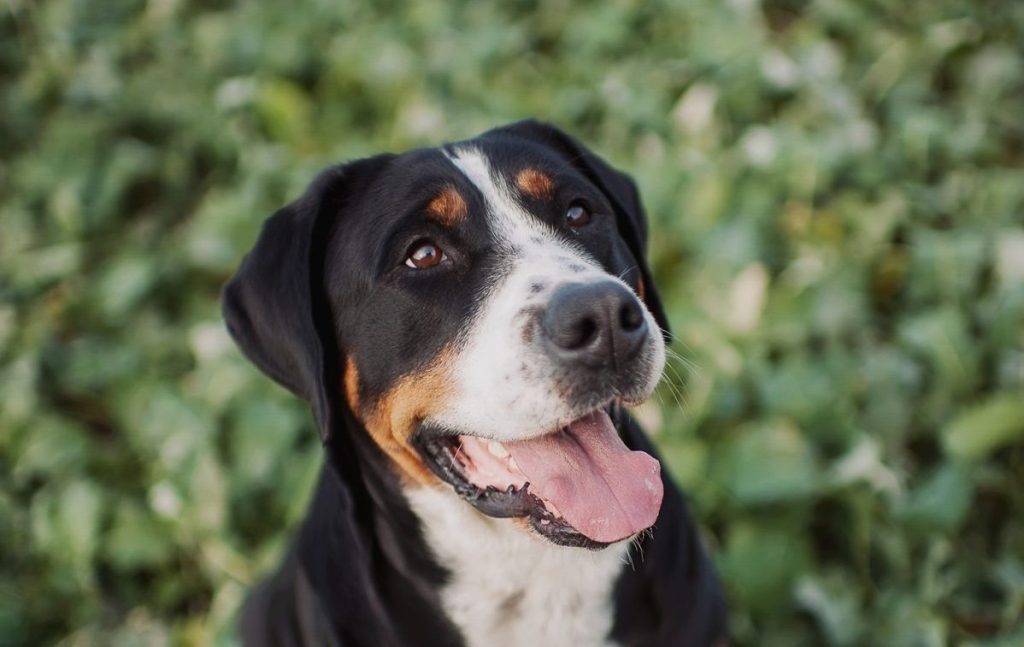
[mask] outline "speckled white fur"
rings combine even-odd
[[[441,592],[442,607],[462,633],[469,647],[598,647],[614,645],[607,639],[613,620],[612,591],[618,574],[626,567],[627,541],[598,551],[558,546],[534,534],[525,532],[510,519],[496,519],[482,515],[446,487],[422,487],[406,492],[413,509],[423,522],[426,539],[440,564],[450,571],[451,579]]]

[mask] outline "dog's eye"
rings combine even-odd
[[[436,266],[447,258],[442,249],[431,241],[421,241],[413,245],[405,261],[405,265],[414,269],[428,269]]]
[[[589,223],[591,219],[591,212],[582,204],[577,202],[570,205],[565,215],[565,221],[570,227],[577,228],[583,227]]]

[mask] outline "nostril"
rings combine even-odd
[[[570,327],[571,334],[566,336],[563,346],[567,349],[573,350],[581,348],[585,346],[595,337],[598,328],[597,323],[593,318],[580,318],[576,323]]]
[[[570,283],[555,288],[541,318],[541,328],[544,340],[562,361],[581,363],[590,367],[605,367],[619,365],[633,357],[644,344],[648,329],[643,307],[628,288],[612,281],[587,283]]]
[[[643,315],[639,308],[635,303],[627,303],[622,305],[619,312],[619,322],[622,329],[628,332],[632,332],[637,330],[643,325],[644,321]]]

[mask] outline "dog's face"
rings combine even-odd
[[[315,211],[297,231],[267,229],[250,258],[262,253],[261,271],[243,269],[228,290],[226,312],[230,327],[245,351],[272,376],[315,403],[324,432],[351,433],[329,429],[330,408],[347,406],[408,487],[450,487],[486,515],[527,519],[525,526],[557,543],[595,548],[624,539],[654,524],[663,492],[657,460],[626,448],[613,425],[614,407],[646,400],[658,382],[664,363],[663,317],[642,256],[643,216],[631,182],[554,129],[527,122],[491,132],[461,144],[366,160],[322,178],[289,213]],[[290,271],[280,248],[292,244],[311,283],[297,308],[309,310],[318,358],[298,357],[304,341],[284,341],[280,323],[263,335],[256,317],[289,318],[279,310],[268,314],[252,306],[253,294],[276,292],[266,281],[304,291],[305,284],[280,277]],[[267,353],[266,343],[286,346]],[[311,333],[300,325],[300,338]]]

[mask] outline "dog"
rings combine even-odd
[[[327,168],[299,199],[273,214],[223,294],[223,312],[229,331],[245,355],[264,373],[310,403],[327,455],[311,505],[280,570],[253,590],[241,611],[241,636],[246,645],[473,646],[699,646],[719,644],[726,638],[726,608],[719,582],[680,492],[658,462],[656,450],[625,409],[650,397],[664,367],[668,321],[645,258],[646,220],[634,182],[553,125],[529,120],[490,130],[470,140],[398,154],[384,154]]]

